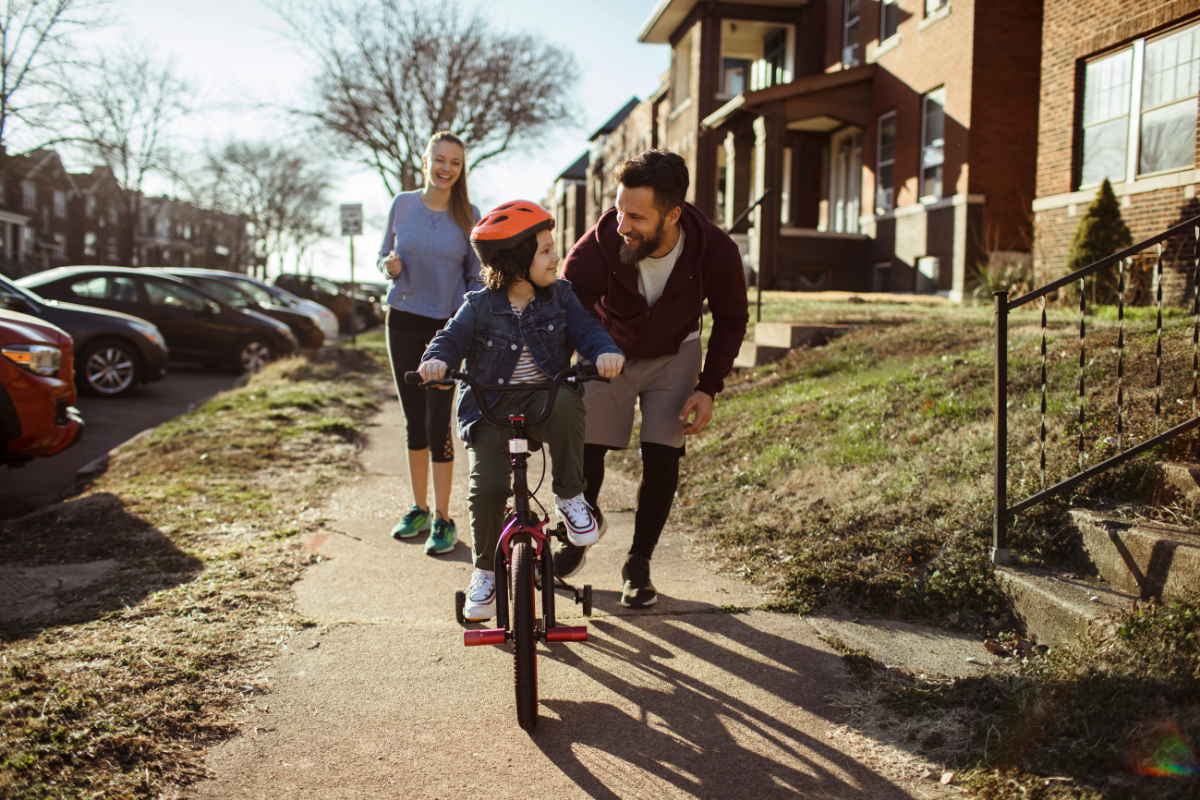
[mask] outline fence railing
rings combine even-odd
[[[1007,527],[1012,516],[1054,496],[1069,491],[1084,482],[1190,430],[1200,427],[1197,405],[1200,394],[1200,215],[1121,251],[1009,301],[1007,291],[995,291],[995,406],[993,563],[1008,563]],[[1008,506],[1008,312],[1041,299],[1040,376],[1041,380],[1039,448],[1040,491]],[[1080,289],[1079,314],[1078,436],[1077,441],[1079,472],[1046,488],[1047,396],[1047,296],[1078,281]],[[1115,266],[1118,271],[1117,294],[1118,298],[1116,430],[1115,443],[1119,453],[1085,470],[1085,452],[1087,336],[1085,278]],[[1157,245],[1154,280],[1157,315],[1156,329],[1155,436],[1125,449],[1124,322],[1127,263],[1141,252]],[[1185,237],[1195,242],[1190,273],[1193,359],[1191,419],[1161,432],[1163,409],[1162,389],[1163,283],[1164,245],[1168,240]]]

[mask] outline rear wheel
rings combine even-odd
[[[102,397],[120,397],[132,392],[140,381],[141,373],[139,357],[133,346],[126,342],[109,340],[93,343],[84,348],[78,356],[76,363],[77,384],[80,390],[90,395]]]
[[[457,590],[455,594],[455,605],[456,619],[459,624],[462,625],[466,623],[466,619],[464,613],[466,598],[466,593],[462,590]]]
[[[270,344],[264,338],[254,336],[244,340],[239,346],[238,353],[238,366],[243,373],[254,373],[259,371],[273,360],[274,354]]]
[[[531,545],[527,542],[519,542],[512,549],[512,621],[517,714],[520,727],[530,732],[537,725],[536,633],[534,611],[533,558]]]

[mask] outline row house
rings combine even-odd
[[[556,252],[562,259],[589,226],[587,212],[587,183],[590,154],[585,152],[569,167],[557,176],[544,205],[551,213],[555,221],[554,235]]]
[[[252,262],[245,218],[205,209],[168,197],[147,198],[123,190],[109,169],[99,166],[89,173],[69,174],[55,151],[37,150],[21,155],[4,155],[0,171],[0,272],[14,276],[75,264],[202,267],[243,272]],[[137,224],[130,224],[132,213],[136,213]],[[137,213],[128,209],[137,201]]]
[[[692,174],[688,200],[733,235],[765,289],[934,292],[961,299],[977,265],[998,259],[1030,261],[1036,157],[1042,0],[991,3],[969,0],[659,0],[643,27],[638,41],[671,47],[671,66],[658,93],[629,111],[614,130],[622,140],[609,151],[661,146],[683,155]],[[591,223],[611,204],[611,160],[597,161],[593,142],[588,217]]]
[[[1200,0],[1046,0],[1041,63],[1040,126],[1036,167],[1034,263],[1040,283],[1063,273],[1069,243],[1083,212],[1106,177],[1110,181],[1135,242],[1200,214],[1196,193],[1200,172],[1197,168],[1197,125],[1200,82]],[[1191,291],[1186,272],[1195,255],[1192,242],[1165,250],[1164,296],[1177,303]]]

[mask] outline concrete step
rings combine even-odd
[[[1071,512],[1072,521],[1082,538],[1084,554],[1100,579],[1114,588],[1145,600],[1169,601],[1200,584],[1200,534],[1183,528],[1150,521],[1130,522],[1102,512],[1077,509]]]
[[[996,571],[997,580],[1028,635],[1038,643],[1054,647],[1065,646],[1075,642],[1080,636],[1090,631],[1110,636],[1115,630],[1113,617],[1132,608],[1138,597],[1112,587],[1089,582],[1076,576],[1055,571],[998,567]]]
[[[807,344],[815,346],[826,342],[849,331],[854,326],[843,324],[804,324],[775,322],[777,323],[756,323],[754,341],[756,345],[779,348],[786,350],[793,349]]]
[[[1164,462],[1160,465],[1163,470],[1166,484],[1180,493],[1185,501],[1192,506],[1200,505],[1200,466],[1193,464],[1177,462]]]
[[[750,368],[762,365],[781,358],[788,352],[789,348],[766,346],[760,345],[754,342],[744,341],[740,347],[739,353],[734,362],[734,367]]]

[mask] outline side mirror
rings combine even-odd
[[[5,308],[16,311],[28,311],[30,308],[29,304],[24,297],[6,292],[0,294],[1,305]]]
[[[214,302],[210,301],[206,303],[205,310],[205,314],[210,316],[215,315],[219,315],[221,311],[220,306]]]

